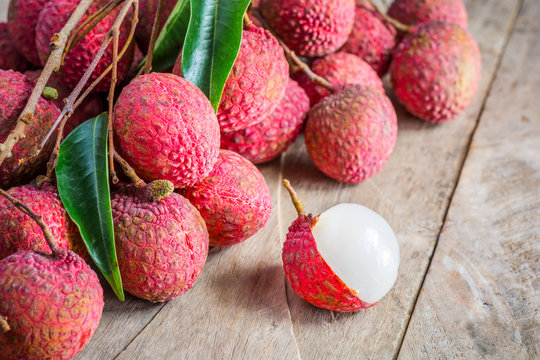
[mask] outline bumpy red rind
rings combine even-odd
[[[0,69],[9,70],[9,69],[21,72],[25,71],[30,65],[24,56],[18,51],[11,35],[8,30],[8,26],[7,23],[0,23]]]
[[[466,29],[468,24],[468,18],[466,8],[462,0],[394,0],[388,11],[388,15],[404,24],[413,26],[436,21],[443,21],[453,23]]]

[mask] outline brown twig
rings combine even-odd
[[[113,184],[120,182],[116,174],[114,164],[114,152],[113,129],[113,116],[114,95],[115,87],[117,80],[118,52],[119,33],[119,29],[113,28],[113,65],[110,88],[108,98],[109,119],[108,124],[108,135],[109,155],[109,159],[110,175],[112,179]]]
[[[153,54],[156,40],[158,35],[160,24],[160,20],[161,16],[164,6],[164,0],[159,0],[158,5],[154,19],[150,40],[148,48],[147,53],[145,64],[142,71],[142,74],[147,74],[151,72],[152,66]]]
[[[368,0],[368,1],[379,15],[383,18],[383,20],[392,26],[397,30],[406,33],[410,33],[412,28],[413,27],[402,23],[386,14],[382,9],[371,0]]]
[[[43,181],[51,183],[53,179],[53,173],[57,165],[58,156],[59,154],[59,150],[63,136],[64,128],[66,123],[70,116],[64,116],[58,127],[58,130],[56,142],[48,162],[47,165],[47,170],[46,175]]]
[[[250,18],[248,14],[248,13],[247,11],[244,15],[244,23],[246,26],[250,26],[253,25],[253,21]]]
[[[25,107],[18,118],[15,128],[10,133],[4,142],[0,146],[0,166],[4,160],[12,155],[11,151],[17,142],[25,137],[27,124],[31,121],[41,95],[53,71],[58,70],[61,64],[63,52],[69,35],[84,15],[93,0],[81,0],[60,32],[54,34],[51,40],[51,53],[43,70],[29,98]]]
[[[114,154],[114,158],[121,166],[125,175],[129,177],[132,182],[136,187],[140,187],[146,185],[146,183],[140,178],[139,178],[134,169],[130,166],[128,162],[124,159],[115,151]]]
[[[294,206],[299,216],[304,216],[305,214],[301,201],[295,191],[292,187],[288,179],[283,179],[283,183],[284,187],[288,190],[289,193]]]
[[[50,229],[43,221],[43,217],[35,213],[29,208],[24,204],[15,198],[10,195],[4,190],[0,189],[0,194],[4,197],[20,210],[32,218],[40,227],[43,233],[44,237],[50,248],[53,254],[59,250],[53,235]]]
[[[0,333],[5,333],[11,330],[11,329],[7,320],[7,317],[1,316],[0,314]]]

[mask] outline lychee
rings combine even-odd
[[[298,295],[315,306],[338,312],[353,312],[373,306],[392,288],[396,280],[399,266],[399,246],[395,235],[388,223],[377,213],[361,205],[350,203],[339,204],[316,216],[305,214],[299,199],[287,180],[283,182],[289,190],[299,216],[289,228],[283,248],[282,256],[285,273],[290,285]]]
[[[138,22],[135,35],[138,43],[144,53],[147,51],[149,44],[154,20],[157,10],[158,5],[160,0],[140,0],[139,3],[139,22]],[[177,0],[164,0],[164,6],[161,12],[159,29],[163,28],[168,18],[177,2]]]
[[[113,194],[111,203],[115,230],[115,238],[118,261],[124,289],[136,296],[154,302],[161,302],[170,300],[190,289],[202,271],[208,252],[208,234],[204,220],[194,206],[187,199],[173,192],[174,188],[171,182],[158,180],[140,188],[130,185]]]
[[[394,52],[390,70],[393,87],[397,98],[410,113],[424,120],[437,123],[449,120],[460,114],[470,103],[474,97],[480,80],[481,72],[481,56],[477,45],[473,38],[460,26],[444,22],[433,22],[419,26],[415,32],[404,39],[398,46]]]
[[[94,58],[103,41],[113,24],[120,9],[117,8],[101,21],[68,52],[60,70],[60,80],[70,89],[75,87]],[[53,34],[60,31],[80,1],[74,0],[55,0],[47,3],[40,13],[36,28],[36,46],[43,65],[50,54],[50,42]],[[112,42],[107,48],[103,56],[89,79],[89,83],[97,79],[112,62],[113,58],[113,47]],[[133,42],[118,64],[118,81],[122,80],[130,69],[133,56],[134,44]],[[119,51],[123,48],[128,38],[130,25],[129,19],[125,19],[120,29],[119,36]],[[96,91],[108,91],[110,84],[111,74],[109,74],[95,87]],[[82,18],[81,22],[85,21],[87,16],[97,11],[101,5],[107,4],[106,0],[95,1],[87,11],[87,15]]]
[[[36,27],[40,13],[43,8],[50,0],[10,0],[8,12],[8,26],[12,39],[18,50],[28,61],[37,66],[42,65],[36,47]]]
[[[391,26],[386,23],[373,7],[369,1],[361,0],[356,3],[354,28],[342,50],[354,54],[358,56],[368,63],[377,73],[381,78],[387,71],[390,63],[391,53],[396,44],[396,30]]]
[[[217,161],[220,141],[219,125],[214,111],[210,103],[201,90],[186,80],[173,74],[151,73],[136,78],[123,89],[116,103],[114,113],[114,130],[119,150],[127,161],[133,166],[139,175],[148,181],[162,179],[171,181],[178,188],[190,186],[207,176]]]
[[[272,201],[270,191],[262,174],[253,164],[239,154],[226,150],[220,150],[219,158],[211,173],[204,179],[191,188],[186,189],[185,196],[200,212],[206,222],[209,234],[211,246],[229,246],[245,240],[253,235],[265,225],[271,215]]]
[[[86,258],[87,254],[76,226],[71,220],[63,207],[56,189],[45,182],[41,187],[30,185],[15,187],[8,190],[8,194],[25,204],[35,213],[42,216],[45,224],[47,224],[55,238],[58,247],[75,251]],[[50,254],[50,249],[44,237],[41,229],[32,218],[19,210],[10,201],[0,197],[0,253],[0,259],[21,250],[37,250]]]
[[[461,0],[394,0],[388,11],[388,15],[402,23],[413,26],[434,21],[443,21],[457,24],[465,29],[467,28],[468,18],[466,8]]]
[[[284,96],[281,101],[272,114],[262,121],[256,124],[234,132],[226,133],[221,133],[221,147],[238,153],[246,158],[255,164],[263,163],[272,160],[277,157],[287,149],[292,142],[297,138],[303,127],[304,120],[309,110],[309,99],[304,90],[298,85],[296,81],[289,79],[287,88]]]
[[[383,93],[370,87],[354,85],[325,98],[310,110],[305,131],[305,137],[307,150],[316,167],[328,176],[338,181],[350,183],[357,183],[371,177],[382,168],[390,156],[394,148],[397,135],[397,117],[391,102]]]
[[[384,93],[384,89],[383,84],[377,73],[372,69],[370,65],[355,55],[343,52],[338,52],[316,60],[312,63],[311,68],[313,72],[329,81],[337,91],[348,85],[362,85],[369,86]],[[309,97],[312,106],[331,93],[328,89],[311,81],[305,73],[301,71],[295,75],[295,78],[305,91]]]
[[[81,257],[69,250],[57,249],[51,256],[38,251],[21,251],[0,260],[0,315],[7,319],[10,330],[0,334],[0,349],[2,349],[2,359],[15,360],[71,359],[81,350],[90,339],[98,326],[103,310],[103,292],[97,276]]]
[[[40,98],[32,119],[26,126],[26,137],[18,141],[11,152],[12,156],[4,160],[0,168],[0,187],[5,188],[27,182],[43,170],[52,149],[54,135],[44,149],[36,156],[36,151],[53,123],[59,115],[59,109],[50,101]],[[4,142],[16,125],[18,117],[24,108],[33,89],[33,83],[22,74],[9,70],[0,70],[0,143]]]
[[[0,23],[0,69],[9,70],[9,69],[22,72],[26,70],[30,65],[24,56],[19,53],[8,30],[8,27],[6,23]]]
[[[261,0],[259,6],[261,13],[270,26],[283,41],[295,52],[300,56],[313,57],[323,56],[331,53],[343,46],[352,29],[354,18],[354,0]]]
[[[278,105],[285,92],[289,71],[289,67],[282,48],[274,37],[267,31],[252,25],[248,25],[243,32],[243,36],[239,53],[224,88],[217,116],[222,132],[232,132],[255,124],[266,118]],[[181,76],[181,53],[172,72]]]

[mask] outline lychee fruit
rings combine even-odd
[[[50,0],[10,0],[8,11],[8,25],[9,31],[18,51],[30,62],[35,65],[40,66],[41,62],[36,47],[36,27],[40,13],[43,8]]]
[[[316,167],[328,176],[339,181],[349,183],[357,183],[371,177],[382,168],[390,156],[394,148],[397,136],[397,117],[391,102],[383,93],[370,87],[354,85],[325,98],[310,110],[305,131],[305,138],[307,150]]]
[[[475,95],[481,77],[481,56],[477,45],[473,38],[460,26],[444,22],[433,22],[419,26],[414,33],[406,37],[398,46],[394,52],[390,70],[393,87],[396,95],[401,104],[412,114],[424,120],[437,123],[453,119],[463,111],[471,102]]]
[[[140,177],[148,181],[162,179],[171,181],[176,188],[191,186],[209,174],[217,160],[220,142],[219,124],[212,106],[201,90],[186,80],[173,74],[151,73],[136,78],[122,90],[114,108],[114,128],[118,149],[124,157],[135,169]]]
[[[15,360],[71,359],[81,350],[90,339],[98,326],[103,310],[103,291],[96,274],[83,259],[70,250],[58,249],[51,255],[36,251],[21,251],[0,260],[0,315],[6,319],[11,330],[0,334],[0,349],[2,349],[2,359]]]
[[[289,74],[289,67],[282,48],[274,37],[268,31],[249,24],[244,30],[239,53],[224,88],[217,116],[222,132],[232,132],[255,124],[266,118],[278,105],[285,92]],[[172,72],[181,76],[181,53]]]
[[[88,256],[76,225],[72,222],[62,204],[55,188],[49,184],[45,183],[40,186],[29,185],[14,187],[6,192],[27,206],[35,213],[43,217],[43,221],[50,229],[56,240],[57,246],[64,249],[70,249],[87,258]],[[0,198],[0,243],[0,259],[21,250],[38,250],[45,253],[50,253],[50,248],[46,241],[41,229],[33,219],[18,209],[8,200]]]
[[[358,56],[368,63],[377,73],[381,77],[387,72],[390,62],[392,51],[396,44],[396,30],[391,26],[386,23],[373,7],[369,1],[362,0],[356,2],[355,19],[353,29],[349,37],[342,50],[354,54]]]
[[[68,52],[60,69],[60,79],[68,88],[75,88],[82,76],[89,66],[118,15],[120,8],[116,8],[101,21]],[[40,13],[36,28],[36,46],[43,65],[50,54],[50,41],[53,34],[60,31],[80,1],[74,0],[55,0],[47,3]],[[88,85],[99,77],[113,61],[113,45],[111,42],[89,79]],[[122,80],[130,69],[133,57],[134,43],[132,43],[127,51],[118,63],[118,81]],[[128,39],[130,25],[129,19],[125,19],[121,26],[119,34],[119,51],[123,48]],[[85,21],[87,16],[97,11],[101,5],[107,4],[106,0],[94,1],[81,21]],[[108,91],[110,84],[111,75],[110,73],[96,86],[95,91]]]
[[[256,124],[234,132],[226,133],[221,133],[221,147],[238,153],[246,158],[255,164],[259,164],[272,160],[287,150],[291,143],[293,143],[303,128],[303,124],[310,107],[309,99],[304,90],[298,85],[296,81],[289,79],[287,88],[284,96],[281,101],[272,114],[262,121]]]
[[[373,306],[390,290],[396,281],[399,265],[399,247],[395,234],[387,222],[375,212],[358,204],[344,203],[334,206],[317,216],[305,214],[299,199],[287,180],[283,182],[289,190],[299,216],[289,228],[283,248],[282,257],[285,273],[289,283],[295,292],[306,301],[318,307],[339,312],[353,312]]]
[[[301,56],[316,57],[327,55],[337,50],[343,46],[351,32],[354,20],[354,10],[355,4],[354,0],[261,0],[259,6],[260,12],[274,31],[288,46],[292,50]]]
[[[9,70],[9,69],[21,72],[25,71],[30,65],[24,56],[19,53],[8,30],[8,26],[7,23],[0,23],[0,69]]]
[[[112,207],[117,255],[124,289],[136,296],[154,302],[161,302],[170,300],[190,289],[202,271],[208,252],[208,234],[204,220],[194,206],[186,199],[173,191],[175,187],[168,181],[157,180],[141,188],[130,185],[113,194],[111,203]]]
[[[154,20],[157,10],[158,5],[160,0],[140,0],[139,3],[139,22],[138,22],[135,35],[138,43],[144,53],[147,51],[149,44]],[[161,12],[159,29],[161,30],[164,26],[168,18],[176,4],[178,0],[164,0],[164,6]]]
[[[266,224],[271,214],[272,202],[270,191],[262,174],[252,163],[237,153],[226,150],[220,150],[219,158],[211,173],[203,180],[192,187],[185,190],[185,196],[200,212],[206,222],[210,239],[210,246],[229,246],[245,240],[253,235]]]
[[[0,167],[0,187],[7,188],[27,182],[43,170],[50,154],[54,140],[54,135],[43,150],[36,156],[36,152],[41,142],[60,113],[59,109],[51,102],[40,97],[32,119],[26,126],[26,137],[18,141],[12,150],[12,156],[4,160]],[[9,70],[0,70],[0,143],[4,142],[16,125],[18,117],[24,108],[33,89],[33,83],[22,74]]]
[[[383,84],[377,73],[372,69],[370,65],[355,55],[343,52],[338,52],[316,60],[311,64],[311,70],[316,74],[324,78],[332,84],[336,91],[342,89],[348,85],[362,85],[369,86],[384,93],[384,89]],[[312,106],[331,93],[328,89],[311,81],[305,73],[301,71],[295,75],[295,78],[305,91],[309,97]]]
[[[413,26],[436,21],[443,21],[453,23],[466,29],[468,24],[468,18],[466,8],[462,0],[394,0],[388,11],[388,15],[402,23]]]

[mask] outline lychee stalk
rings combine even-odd
[[[0,333],[5,333],[11,330],[11,329],[8,322],[6,317],[0,315]]]
[[[160,19],[164,8],[164,0],[160,0],[157,7],[152,28],[149,44],[147,52],[146,61],[144,66],[142,69],[142,74],[147,74],[151,72],[152,66],[153,55],[155,43],[159,32],[160,23]]]
[[[305,214],[302,203],[300,199],[293,188],[292,187],[289,180],[285,179],[282,180],[284,186],[288,191],[289,193],[294,206],[297,212],[299,217],[305,216]]]
[[[411,26],[404,24],[388,15],[377,5],[371,0],[368,0],[368,1],[382,18],[386,22],[392,26],[397,30],[405,33],[409,33],[411,32],[412,26]]]

